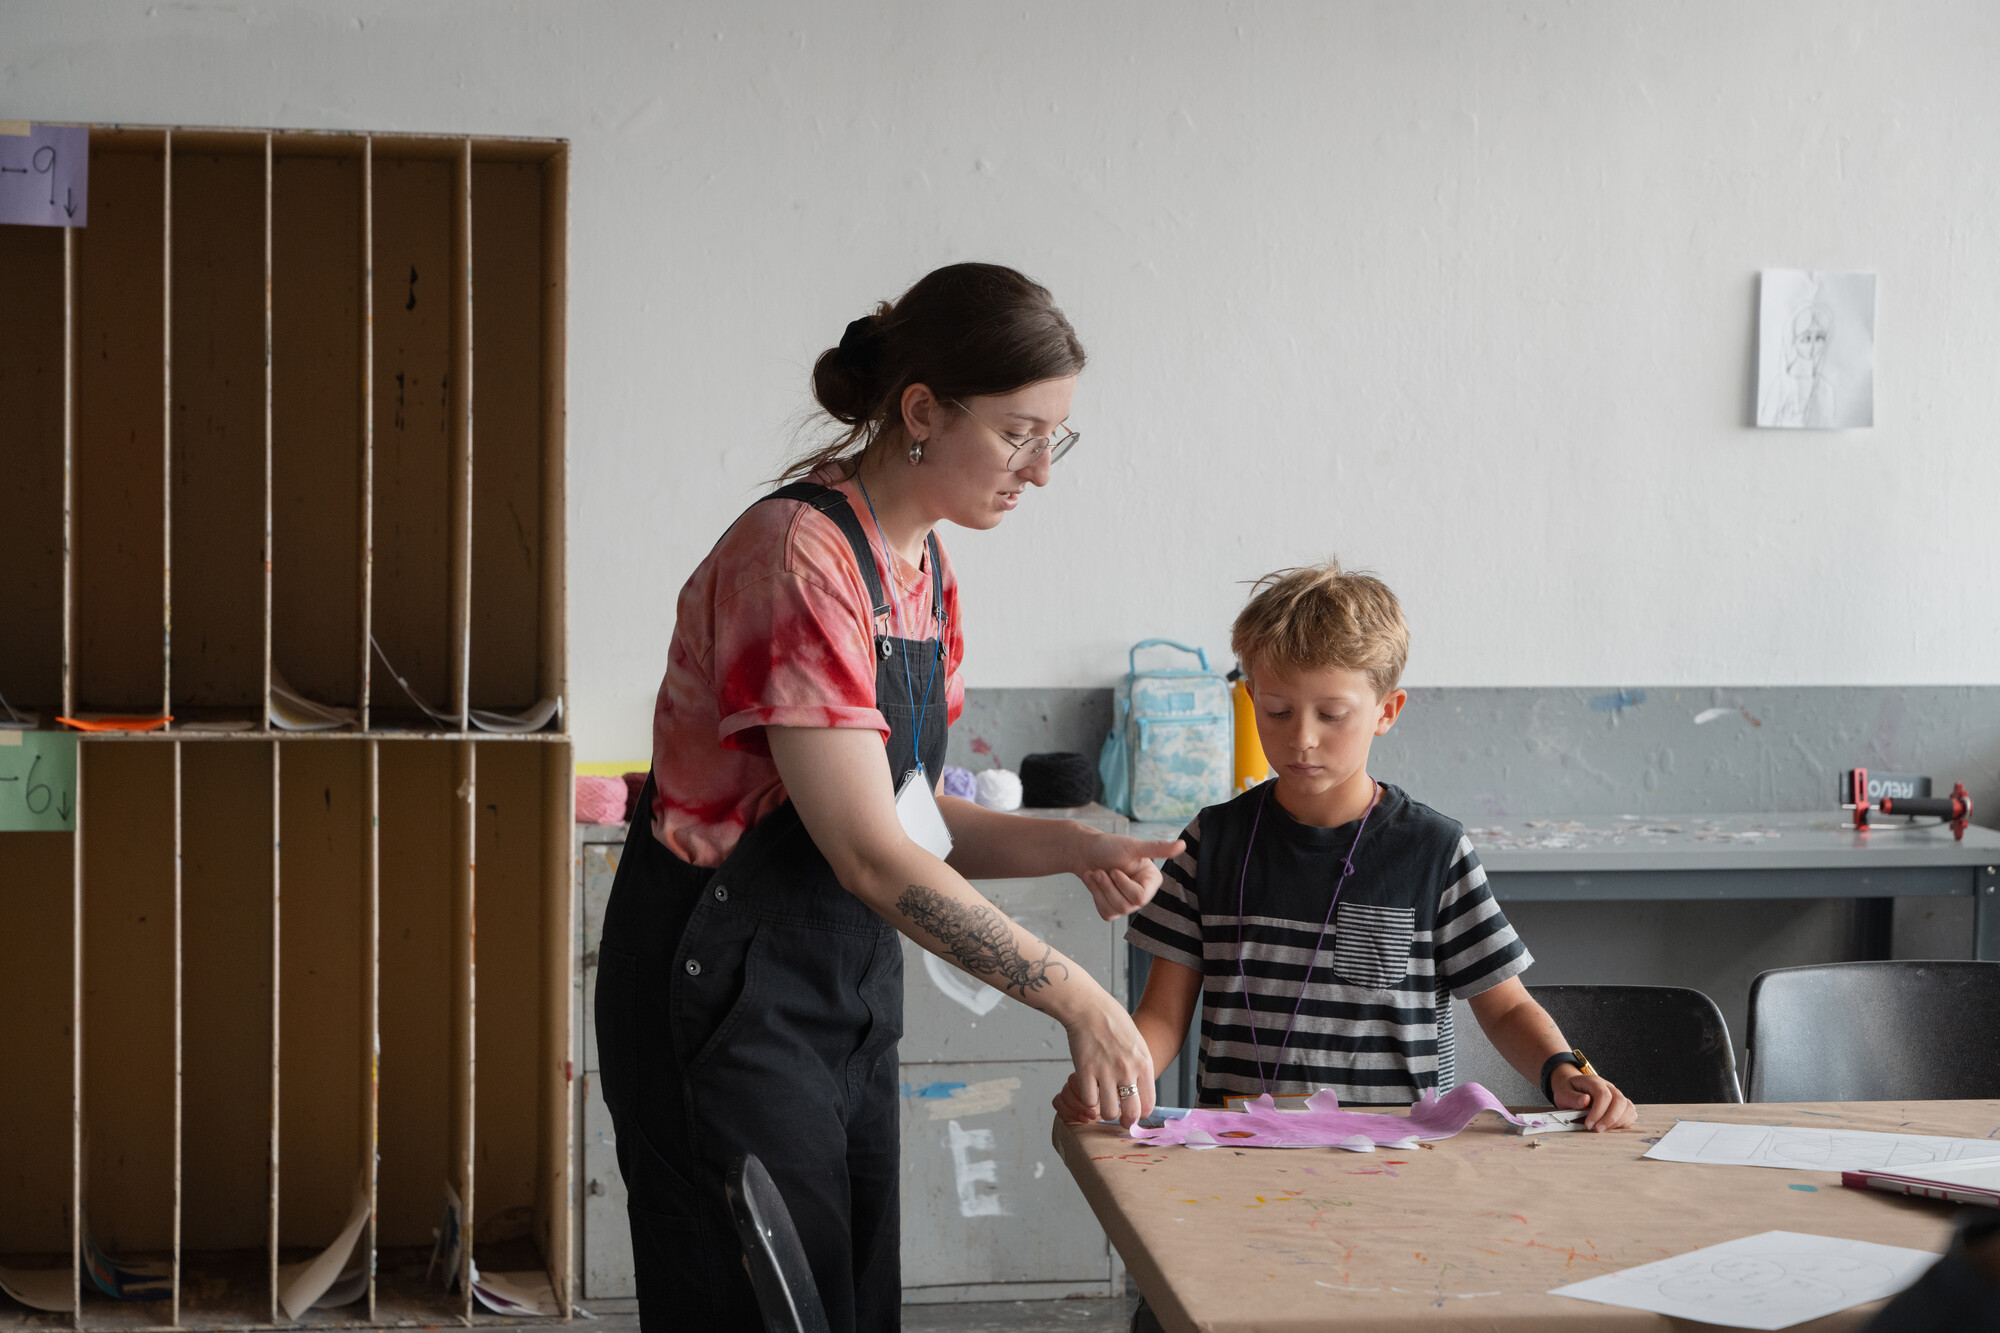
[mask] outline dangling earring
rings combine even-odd
[[[923,455],[924,443],[923,439],[913,439],[908,452],[908,458],[911,465],[917,465],[921,463]]]

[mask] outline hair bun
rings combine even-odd
[[[849,322],[838,345],[842,359],[858,380],[871,381],[876,378],[881,357],[880,316],[872,313]]]
[[[813,366],[814,397],[831,417],[847,425],[858,425],[872,417],[883,389],[880,374],[883,348],[879,314],[869,314],[848,323],[838,345],[822,353]]]

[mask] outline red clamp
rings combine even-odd
[[[1923,799],[1883,797],[1879,808],[1884,815],[1900,814],[1910,816],[1935,815],[1948,821],[1957,840],[1962,840],[1972,812],[1972,802],[1961,781],[1955,782],[1950,797],[1940,800],[1932,797]]]
[[[1872,807],[1884,815],[1900,815],[1908,817],[1936,817],[1949,823],[1956,840],[1962,840],[1974,806],[1962,782],[1955,782],[1950,796],[1945,798],[1883,796],[1878,805],[1872,805],[1869,798],[1866,768],[1856,768],[1843,775],[1846,785],[1844,806],[1853,810],[1855,830],[1865,833],[1869,830],[1869,814]]]

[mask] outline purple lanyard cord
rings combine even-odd
[[[1284,1057],[1312,975],[1317,970],[1319,958],[1345,879],[1354,873],[1353,858],[1379,795],[1379,784],[1371,780],[1371,799],[1344,860],[1342,872],[1334,887],[1323,923],[1274,1061],[1271,1081],[1265,1078],[1254,1008],[1243,962],[1247,873],[1254,844],[1270,789],[1266,787],[1260,799],[1247,843],[1239,879],[1238,930],[1238,970],[1253,1046],[1261,1091],[1268,1092],[1282,1071]]]

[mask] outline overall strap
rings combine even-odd
[[[932,613],[939,626],[939,651],[942,652],[942,642],[948,618],[943,591],[941,565],[937,541],[934,530],[926,536],[932,587]]]
[[[873,616],[879,618],[890,614],[890,604],[885,594],[868,538],[855,512],[843,494],[836,490],[811,481],[797,481],[789,484],[760,499],[757,503],[778,499],[804,502],[835,522],[851,547],[871,602]]]

